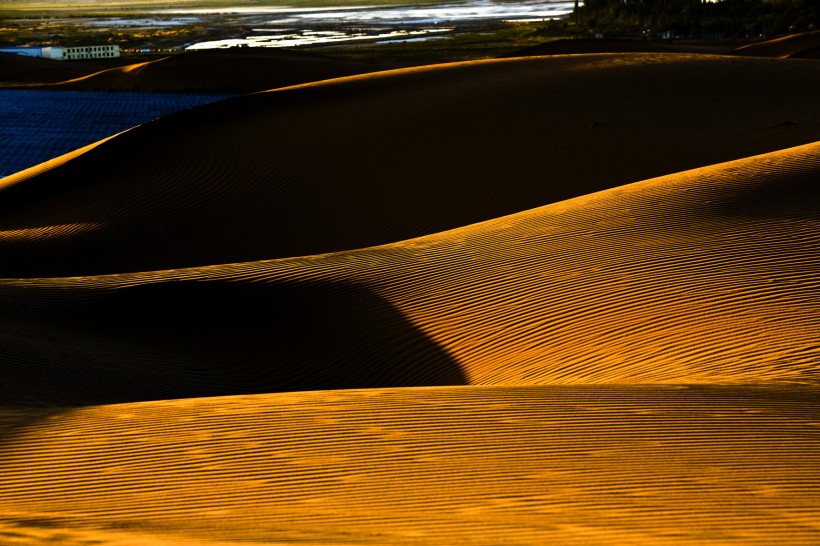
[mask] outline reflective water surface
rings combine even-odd
[[[525,0],[510,2],[502,2],[494,0],[467,0],[460,2],[415,6],[359,6],[296,8],[287,7],[269,8],[236,7],[215,10],[191,9],[171,9],[158,12],[164,15],[229,14],[243,14],[256,16],[254,34],[243,38],[203,42],[191,45],[188,49],[209,49],[241,46],[258,47],[289,47],[361,40],[393,41],[451,32],[453,25],[489,21],[537,21],[565,16],[573,10],[574,1]]]
[[[215,101],[228,96],[223,94],[118,92],[8,89],[0,91],[0,143],[0,177],[6,176],[56,157],[158,117],[197,105]]]

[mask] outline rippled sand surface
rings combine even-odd
[[[11,544],[652,544],[814,544],[820,540],[820,275],[818,184],[820,174],[820,105],[814,96],[820,72],[815,61],[654,53],[621,53],[540,57],[443,65],[349,77],[248,95],[172,114],[0,181],[0,542]]]

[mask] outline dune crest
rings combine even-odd
[[[80,404],[277,391],[410,385],[479,384],[483,385],[634,384],[818,383],[820,325],[814,301],[820,289],[817,180],[820,169],[820,142],[810,145],[653,179],[424,237],[381,246],[324,255],[124,275],[4,281],[1,285],[5,377],[0,398],[9,403]],[[23,335],[48,338],[49,344],[21,340]]]
[[[552,40],[522,49],[504,56],[505,57],[602,53],[634,53],[638,52],[700,54],[724,54],[729,48],[725,46],[713,45],[695,45],[666,42],[624,39],[588,38],[578,38],[574,39],[562,39]]]
[[[357,62],[299,51],[261,48],[237,48],[224,50],[208,50],[174,55],[146,62],[111,68],[48,85],[36,84],[29,87],[56,89],[130,91],[243,92],[253,92],[304,83],[381,70],[386,67],[377,63]]]
[[[0,193],[0,229],[28,229],[44,225],[88,223],[104,227],[65,239],[1,244],[0,276],[28,277],[102,274],[198,266],[334,252],[400,241],[502,216],[621,184],[818,140],[820,108],[812,89],[820,86],[820,66],[760,59],[654,54],[612,54],[547,57],[466,63],[354,77],[245,96],[179,112],[117,136],[54,168]],[[698,78],[676,79],[682,67],[698,72]],[[772,107],[757,107],[765,97]]]

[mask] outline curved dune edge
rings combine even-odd
[[[382,64],[351,61],[293,50],[264,50],[252,49],[191,52],[104,70],[56,83],[43,83],[15,84],[29,88],[128,91],[157,91],[166,92],[187,91],[254,92],[307,82],[323,80],[386,69]]]
[[[61,166],[70,161],[76,158],[82,157],[85,153],[90,151],[110,140],[130,130],[129,129],[92,143],[42,163],[33,166],[13,174],[0,178],[0,192],[5,191],[15,186],[20,185],[31,179],[35,178]]]
[[[23,544],[41,544],[59,535],[62,544],[79,544],[88,537],[106,544],[162,543],[215,543],[396,544],[705,544],[812,544],[820,531],[820,439],[815,431],[820,413],[817,388],[655,387],[464,387],[335,391],[186,400],[93,407],[65,412],[29,412],[29,424],[1,446],[0,532]]]
[[[819,383],[820,319],[816,312],[820,250],[817,203],[820,143],[640,182],[414,240],[351,251],[286,259],[111,276],[8,280],[1,283],[0,397],[5,403],[74,405],[231,394],[366,387],[457,385],[654,384]]]
[[[782,36],[761,42],[745,45],[732,50],[727,54],[734,55],[768,57],[787,58],[803,58],[816,59],[820,58],[820,31],[812,31],[798,34]]]
[[[239,97],[171,115],[118,136],[24,183],[14,192],[0,191],[0,229],[34,229],[52,225],[97,224],[100,228],[50,242],[41,238],[1,245],[0,277],[48,277],[132,272],[317,254],[384,244],[467,225],[630,182],[818,140],[820,66],[776,60],[669,54],[610,54],[499,60],[447,65],[346,78]]]

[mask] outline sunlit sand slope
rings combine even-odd
[[[736,55],[787,58],[797,58],[820,59],[820,31],[813,31],[797,34],[784,36],[765,41],[742,46],[731,51],[730,54]]]
[[[463,384],[695,383],[782,382],[817,384],[819,379],[820,211],[818,207],[819,143],[646,181],[413,240],[326,255],[152,273],[59,279],[6,280],[0,285],[1,401],[19,403],[79,404],[250,392],[384,386]]]
[[[301,52],[276,49],[253,48],[251,49],[203,51],[171,56],[153,61],[105,70],[86,77],[64,82],[53,88],[162,91],[256,91],[380,70],[379,64],[349,61]]]
[[[0,450],[0,536],[5,544],[118,544],[264,543],[269,544],[743,544],[816,544],[820,536],[820,393],[816,388],[726,387],[470,387],[336,391],[170,401],[95,407],[65,412],[28,412],[28,428],[6,436]]]
[[[0,276],[54,276],[128,272],[304,255],[384,244],[461,226],[634,181],[820,139],[820,64],[783,60],[659,54],[611,54],[500,60],[395,71],[246,96],[174,114],[120,135],[68,161],[33,168],[0,180],[0,239]]]

